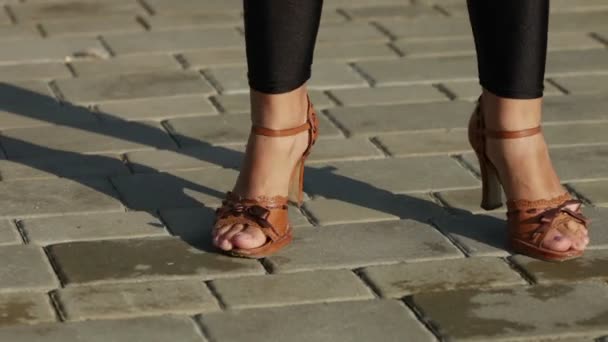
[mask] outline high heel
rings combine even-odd
[[[262,258],[274,253],[286,246],[292,241],[292,231],[288,216],[288,200],[300,206],[303,200],[303,187],[304,165],[309,154],[318,137],[318,119],[309,98],[306,123],[294,128],[282,130],[275,130],[257,126],[252,127],[253,134],[271,137],[283,137],[296,135],[308,131],[308,146],[292,171],[288,192],[288,197],[280,196],[261,196],[254,198],[244,198],[228,191],[226,198],[216,212],[216,219],[214,225],[214,230],[227,225],[241,224],[245,226],[258,228],[267,238],[266,242],[259,247],[248,249],[236,248],[226,252],[231,255],[248,258]]]
[[[507,201],[507,218],[509,234],[509,244],[513,251],[535,258],[547,261],[563,261],[579,257],[584,253],[572,248],[566,251],[556,251],[543,247],[544,238],[552,231],[556,230],[567,236],[573,233],[568,223],[572,221],[577,222],[587,228],[590,221],[581,213],[581,201],[572,199],[566,191],[561,195],[551,199],[545,199],[530,201],[523,199]],[[482,183],[482,196],[481,207],[486,210],[491,210],[502,206],[502,185],[496,168],[487,156],[486,149],[486,139],[516,139],[535,135],[541,132],[541,126],[517,131],[495,131],[486,129],[484,118],[480,105],[481,97],[470,119],[468,133],[469,141],[479,161]]]

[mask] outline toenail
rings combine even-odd
[[[554,239],[555,241],[559,241],[563,240],[563,237],[558,235],[559,236],[555,236]]]

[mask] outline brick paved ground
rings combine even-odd
[[[409,6],[405,0],[327,0],[310,93],[321,112],[322,138],[307,170],[305,207],[290,212],[297,228],[294,246],[262,261],[233,259],[213,253],[208,243],[212,211],[234,180],[248,130],[247,102],[240,0],[0,0],[0,154],[0,341],[221,341],[434,341],[438,340],[605,341],[608,331],[608,0],[553,0],[546,88],[546,133],[558,171],[569,190],[585,202],[594,221],[590,252],[582,259],[562,264],[549,264],[510,254],[504,247],[504,212],[481,213],[477,206],[480,183],[476,163],[465,140],[464,127],[477,93],[473,46],[463,0],[420,0]]]

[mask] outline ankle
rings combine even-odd
[[[251,111],[251,116],[253,124],[271,129],[287,129],[296,127],[306,122],[307,117],[308,103],[307,91],[304,85],[290,92],[281,94],[267,94],[258,92],[252,89],[250,93]]]
[[[542,109],[542,98],[534,99],[514,99],[499,97],[484,89],[482,96],[480,105],[483,114],[486,127],[491,130],[510,131],[516,131],[535,127],[540,125]]]

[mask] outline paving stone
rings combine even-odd
[[[147,282],[127,284],[106,284],[93,286],[89,285],[63,288],[58,291],[57,296],[62,305],[67,320],[112,319],[162,315],[166,314],[179,315],[192,315],[200,313],[219,310],[218,303],[203,282],[198,280],[179,280],[177,281]]]
[[[407,340],[418,341],[434,341],[434,338],[405,306],[395,301],[379,300],[375,301],[360,301],[341,303],[315,304],[262,309],[237,310],[203,315],[200,319],[211,339],[221,341],[240,341],[244,340],[255,342],[272,340],[297,342],[308,341],[328,342],[365,341],[381,340],[386,342]],[[240,322],[236,327],[234,322]],[[259,329],[262,325],[266,329]]]
[[[528,273],[536,283],[558,283],[576,282],[594,280],[602,281],[608,278],[608,251],[604,250],[592,250],[586,251],[583,257],[560,263],[550,263],[520,255],[515,256],[511,259]]]
[[[559,96],[546,98],[543,103],[544,108],[543,112],[543,121],[554,123],[561,122],[570,123],[573,121],[604,121],[608,120],[608,116],[605,110],[605,102],[608,97],[604,95],[572,95],[568,96]],[[573,113],[576,113],[576,120],[573,120]]]
[[[608,206],[608,181],[601,180],[599,181],[577,182],[572,182],[568,185],[570,185],[574,188],[576,192],[581,194],[587,199],[591,201],[594,205],[599,206]]]
[[[326,43],[317,45],[315,49],[315,54],[314,58],[315,62],[320,61],[324,62],[331,61],[346,61],[351,62],[365,60],[376,60],[397,59],[399,56],[389,45],[383,42],[366,42],[362,43],[356,42],[346,42],[344,43]]]
[[[4,266],[0,270],[0,292],[15,292],[31,290],[36,291],[46,291],[54,288],[58,286],[58,282],[45,254],[40,247],[30,245],[28,246],[17,245],[15,246],[4,246],[0,247],[0,255],[3,261]]]
[[[608,75],[582,75],[578,76],[573,76],[557,77],[551,78],[563,88],[567,90],[569,94],[604,94],[608,93]]]
[[[478,80],[472,80],[468,81],[458,81],[452,82],[452,81],[441,83],[454,98],[463,100],[472,101],[476,101],[479,97],[482,91],[481,87]],[[548,82],[544,82],[544,90],[543,95],[546,97],[563,95],[563,92],[558,88]]]
[[[321,90],[331,88],[341,88],[364,87],[368,85],[366,81],[347,65],[338,63],[325,62],[323,63],[315,63],[312,72],[312,77],[307,85],[311,89],[316,89]],[[215,68],[205,72],[216,87],[223,93],[228,94],[249,92],[249,85],[247,79],[247,72],[245,66]]]
[[[21,326],[9,327],[0,329],[0,340],[13,341],[19,340],[24,341],[41,341],[42,335],[45,342],[61,342],[65,341],[82,342],[103,342],[107,341],[120,342],[146,341],[151,342],[165,342],[172,339],[182,342],[199,342],[204,341],[191,319],[187,317],[171,316],[130,319],[124,320],[93,320],[82,322],[77,322],[45,324],[39,324],[31,326]]]
[[[473,108],[469,102],[446,102],[411,104],[404,104],[380,106],[346,107],[339,107],[328,109],[329,114],[339,123],[342,128],[352,135],[372,135],[406,131],[458,128],[465,128]]]
[[[316,222],[323,226],[338,224],[365,222],[374,222],[388,220],[395,220],[401,218],[410,218],[422,221],[431,217],[439,215],[443,213],[443,209],[433,202],[431,198],[426,194],[412,194],[396,195],[388,194],[376,195],[372,200],[382,205],[369,206],[366,204],[372,201],[367,197],[366,202],[347,199],[327,199],[318,197],[310,201],[305,202],[305,209]]]
[[[31,38],[40,38],[40,33],[36,29],[34,25],[27,25],[11,26],[7,25],[5,26],[0,26],[0,40],[4,43],[8,41],[19,40]]]
[[[149,213],[143,212],[129,212],[123,213],[119,212],[110,214],[105,213],[101,214],[77,215],[25,219],[20,221],[20,225],[25,232],[30,242],[41,245],[46,245],[70,241],[93,240],[129,238],[152,236],[160,236],[167,235],[163,223]]]
[[[3,145],[8,156],[18,158],[70,152],[102,153],[107,152],[120,152],[156,148],[168,148],[176,146],[169,136],[158,124],[149,123],[116,122],[112,124],[102,125],[72,125],[72,127],[63,126],[53,127],[52,131],[45,127],[39,127],[5,130],[0,140]]]
[[[2,103],[0,106],[0,128],[5,129],[47,125],[60,124],[66,125],[79,123],[96,122],[97,120],[94,115],[89,109],[68,104],[60,104],[51,94],[47,84],[39,81],[22,81],[20,82],[0,83],[0,95],[2,98]]]
[[[447,97],[435,88],[429,85],[412,85],[408,86],[381,87],[375,88],[358,88],[330,90],[332,96],[345,106],[349,107],[354,106],[396,104],[418,103],[429,102],[448,101]]]
[[[143,9],[135,2],[126,2],[118,0],[105,0],[102,2],[93,1],[72,0],[68,1],[38,2],[31,2],[10,6],[18,21],[36,21],[63,18],[76,18],[100,16],[110,16],[120,14],[129,14],[134,15],[139,13],[143,13]]]
[[[390,134],[383,134],[376,137],[380,144],[384,148],[393,156],[408,156],[434,154],[449,154],[467,151],[471,150],[467,137],[467,131],[464,129],[448,129],[442,130],[420,132],[415,131]]]
[[[478,291],[472,290],[414,295],[414,303],[422,308],[423,312],[435,322],[440,332],[455,340],[511,340],[524,337],[535,338],[556,338],[566,335],[571,337],[580,336],[598,335],[608,331],[608,321],[606,317],[606,308],[608,304],[608,288],[605,284],[589,283],[588,284],[523,287]],[[448,306],[452,310],[444,310]]]
[[[585,214],[585,215],[592,220],[589,231],[590,240],[591,240],[588,246],[589,249],[608,249],[608,231],[605,229],[601,229],[608,221],[608,209],[588,206],[583,209]]]
[[[373,266],[363,269],[362,273],[372,284],[382,297],[401,297],[413,294],[462,289],[479,289],[520,285],[527,285],[526,281],[509,267],[503,260],[496,258],[465,258],[459,259],[424,262],[420,263]]]
[[[226,192],[232,188],[237,176],[237,171],[229,169],[217,169],[213,169],[182,171],[175,171],[170,173],[144,174],[117,177],[112,180],[129,208],[137,210],[181,208],[186,207],[196,207],[201,205],[212,206],[218,205],[224,197]]]
[[[464,210],[473,213],[485,213],[489,211],[480,208],[481,198],[481,188],[476,188],[472,189],[465,189],[442,191],[434,194],[443,202],[447,204],[453,211]],[[505,206],[495,209],[489,212],[502,212],[506,211]],[[506,197],[503,193],[503,199]]]
[[[153,173],[161,171],[201,169],[214,168],[239,168],[242,157],[242,153],[233,152],[232,147],[193,146],[182,149],[172,150],[157,150],[130,152],[126,155],[130,166],[134,173]],[[225,149],[233,153],[217,153]]]
[[[224,112],[231,113],[250,113],[250,101],[249,94],[243,93],[239,94],[217,95],[213,96],[214,101],[218,103]],[[319,110],[320,109],[334,106],[334,104],[321,90],[309,90],[309,94],[311,101],[314,105],[315,109]]]
[[[307,160],[311,162],[325,162],[343,160],[365,160],[383,158],[384,156],[381,151],[377,148],[366,138],[352,138],[348,139],[322,139],[315,145],[315,149]]]
[[[461,253],[441,234],[429,225],[413,220],[400,220],[379,222],[329,226],[319,229],[301,228],[294,231],[294,243],[287,248],[266,259],[274,272],[279,273],[288,273],[309,270],[347,268],[352,268],[380,264],[388,264],[407,261],[420,261],[463,257]]]
[[[3,42],[3,48],[0,54],[0,62],[60,62],[77,55],[85,53],[97,53],[102,55],[107,54],[100,42],[94,38],[82,37],[72,37],[68,39],[56,38],[28,40],[19,40]]]
[[[214,117],[206,116],[172,119],[166,122],[168,128],[171,133],[177,140],[181,146],[187,146],[205,144],[228,144],[245,143],[251,130],[251,123],[249,118],[245,118],[241,115],[223,115]],[[319,130],[321,138],[338,138],[343,136],[337,128],[336,128],[323,116],[319,114]]]
[[[548,54],[546,72],[547,77],[561,76],[566,75],[589,74],[608,74],[608,51],[604,50],[561,51]]]
[[[115,100],[146,98],[153,98],[161,96],[196,94],[209,94],[214,92],[213,88],[204,81],[198,73],[189,71],[151,71],[151,72],[120,75],[112,75],[78,79],[60,80],[57,83],[62,92],[69,100],[86,103]]]
[[[184,208],[161,210],[161,215],[163,219],[167,224],[172,234],[178,236],[191,245],[193,245],[205,250],[210,250],[214,248],[212,243],[211,232],[215,216],[215,210],[211,208],[199,207],[195,208]],[[292,226],[296,228],[303,227],[312,227],[307,218],[296,208],[290,205],[289,210],[289,216]]]
[[[103,35],[114,52],[119,55],[128,54],[133,54],[168,53],[199,49],[220,48],[231,46],[238,46],[242,44],[242,39],[237,30],[230,28],[221,28],[209,29],[196,28],[192,29],[186,29],[159,31],[140,33],[112,34]]]
[[[404,1],[397,5],[386,5],[380,6],[376,5],[367,7],[345,8],[344,11],[349,17],[356,20],[361,19],[370,19],[392,17],[397,16],[401,19],[421,18],[427,16],[434,16],[439,17],[444,14],[429,6],[421,5],[409,5],[411,4],[403,5]]]
[[[137,22],[135,16],[119,15],[113,15],[114,16],[90,17],[83,18],[79,17],[63,18],[52,20],[42,20],[40,24],[45,33],[50,37],[86,35],[87,36],[97,36],[101,33],[143,32],[145,28]]]
[[[188,66],[192,68],[207,68],[212,67],[235,66],[241,66],[246,65],[246,55],[244,46],[236,46],[234,47],[212,49],[205,49],[189,51],[185,51],[182,55],[187,62]]]
[[[553,147],[564,147],[570,145],[585,145],[604,144],[608,141],[606,134],[608,131],[608,123],[584,123],[578,124],[575,122],[564,124],[565,125],[545,125],[543,128],[543,133],[549,145]]]
[[[214,115],[218,113],[215,108],[205,96],[197,95],[181,96],[152,98],[129,100],[122,100],[115,102],[107,102],[99,105],[98,107],[101,112],[96,114],[101,117],[101,119],[109,121],[118,120],[155,120],[160,121],[168,118],[192,116],[205,115]]]
[[[505,222],[504,213],[495,213],[480,215],[474,215],[462,213],[458,215],[448,215],[441,217],[432,218],[432,222],[443,232],[448,235],[462,247],[468,255],[476,257],[487,256],[503,257],[510,254],[506,251],[507,233],[506,220]]]
[[[129,170],[117,155],[86,155],[74,153],[56,153],[55,155],[32,157],[21,159],[15,161],[9,160],[0,160],[0,174],[3,180],[20,180],[31,179],[54,178],[58,177],[67,178],[98,178],[123,174],[128,174]]]
[[[429,84],[447,81],[454,81],[477,80],[477,72],[474,60],[466,56],[451,56],[449,57],[444,57],[417,59],[406,59],[379,61],[368,61],[356,62],[357,66],[379,86],[395,85],[422,84]]]
[[[0,78],[4,81],[36,80],[45,80],[67,78],[72,77],[68,68],[62,63],[29,63],[31,64],[0,65]]]
[[[204,3],[196,0],[182,0],[178,2],[170,0],[147,0],[147,4],[156,12],[160,14],[176,12],[190,12],[194,11],[215,12],[238,12],[242,10],[242,3],[237,0],[206,0]]]
[[[551,6],[552,10],[559,12],[560,11],[576,11],[605,9],[608,8],[608,3],[604,0],[596,0],[576,1],[558,0],[554,0]]]
[[[10,221],[6,220],[0,220],[0,245],[20,244],[22,243],[21,238],[19,234],[14,226]]]
[[[0,327],[3,327],[12,325],[33,324],[48,322],[52,322],[56,320],[54,311],[50,303],[49,297],[43,293],[24,293],[16,293],[0,295]]]
[[[49,251],[53,257],[59,270],[60,277],[67,284],[96,284],[116,282],[138,282],[148,280],[166,280],[191,278],[201,280],[257,274],[264,274],[264,269],[256,260],[237,259],[215,253],[207,253],[193,247],[178,238],[147,238],[145,239],[132,239],[73,242],[49,246]]]
[[[118,199],[118,196],[110,184],[104,180],[84,180],[51,179],[47,180],[29,180],[5,182],[0,182],[0,191],[3,195],[0,199],[0,217],[32,217],[44,215],[50,215],[76,213],[119,211],[124,210]]]
[[[479,182],[455,161],[448,157],[439,156],[419,157],[357,161],[333,162],[326,165],[310,166],[305,181],[305,191],[312,195],[318,195],[328,198],[334,198],[343,199],[354,195],[358,196],[378,197],[385,193],[416,192],[428,191],[432,189],[453,189],[477,186]]]
[[[178,63],[172,56],[166,55],[151,55],[144,58],[140,56],[123,56],[101,60],[91,60],[75,61],[71,63],[77,75],[85,78],[99,75],[136,73],[152,72],[160,70],[165,71],[174,70],[176,71],[181,69]]]
[[[386,31],[390,33],[393,37],[404,40],[406,39],[411,41],[420,40],[439,39],[463,37],[471,37],[471,29],[469,21],[465,18],[422,17],[418,18],[405,20],[397,19],[386,19],[378,20],[377,23]]]
[[[242,25],[243,20],[239,12],[228,12],[206,11],[201,9],[202,5],[199,1],[199,7],[188,11],[172,12],[168,12],[164,11],[156,15],[143,17],[153,31],[181,28],[187,28],[214,27],[227,26],[234,27]],[[173,4],[179,6],[179,2]]]
[[[270,306],[281,306],[327,302],[373,299],[374,296],[367,286],[352,272],[348,270],[333,270],[329,271],[301,272],[290,274],[282,274],[266,276],[257,276],[238,278],[227,280],[213,280],[212,285],[215,292],[230,309],[240,309]]]
[[[343,23],[327,24],[320,26],[317,41],[320,45],[327,42],[342,42],[347,41],[351,42],[358,41],[356,42],[369,41],[388,41],[390,38],[375,27],[368,23],[360,22],[354,22],[350,23]]]

